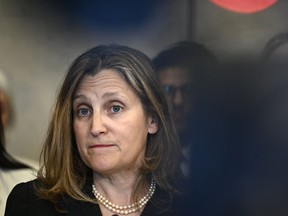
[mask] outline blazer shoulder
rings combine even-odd
[[[35,186],[39,184],[39,180],[33,180],[28,182],[24,183],[17,184],[12,190],[8,197],[6,205],[5,214],[5,216],[37,216],[41,213],[42,216],[52,216],[61,215],[60,213],[56,211],[55,207],[52,203],[47,200],[40,198],[37,194],[37,190],[36,192]]]
[[[65,215],[69,216],[90,215],[101,215],[101,212],[99,206],[91,203],[74,200],[74,199],[64,194],[59,200],[56,206],[48,200],[42,198],[37,195],[36,186],[42,185],[41,184],[38,179],[24,183],[21,183],[15,186],[11,192],[7,200],[5,216],[40,216],[59,216]]]

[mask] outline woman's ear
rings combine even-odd
[[[149,117],[148,120],[148,133],[151,134],[155,134],[158,130],[158,125],[156,121],[151,117]]]

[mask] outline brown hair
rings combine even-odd
[[[140,51],[125,46],[115,45],[106,46],[102,45],[89,50],[74,60],[65,77],[57,98],[41,156],[43,161],[43,165],[39,171],[38,178],[43,184],[36,189],[40,196],[55,203],[62,194],[66,194],[77,200],[88,201],[93,202],[90,198],[83,193],[82,189],[86,181],[91,169],[86,166],[81,159],[77,148],[72,125],[73,121],[72,102],[73,97],[83,76],[87,74],[93,75],[104,69],[115,69],[131,87],[140,99],[147,116],[152,116],[158,125],[158,130],[156,134],[148,135],[147,145],[140,177],[135,188],[134,199],[138,199],[139,194],[150,177],[154,177],[159,187],[169,192],[173,192],[178,178],[180,155],[180,148],[177,137],[166,100],[159,83],[158,76],[149,58]]]

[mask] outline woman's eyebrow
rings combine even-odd
[[[106,99],[116,97],[124,98],[123,94],[122,94],[118,92],[107,92],[103,94],[102,97],[104,99]]]
[[[119,92],[107,92],[102,95],[102,99],[106,99],[118,97],[119,98],[125,99],[125,96]],[[89,97],[88,99],[85,95],[81,94],[77,94],[73,97],[73,101],[76,100],[81,99],[85,101],[89,101]]]
[[[80,94],[77,94],[79,95],[75,95],[73,98],[73,101],[78,99],[87,100],[89,99],[84,95]]]

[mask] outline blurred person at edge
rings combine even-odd
[[[0,96],[1,114],[2,124],[3,128],[5,128],[10,124],[13,122],[13,116],[14,118],[13,111],[13,107],[10,99],[9,92],[9,86],[7,78],[3,71],[0,70]]]
[[[190,170],[189,166],[190,162],[190,156],[193,140],[193,126],[194,128],[193,119],[194,107],[201,97],[204,89],[206,88],[212,76],[215,76],[215,71],[219,69],[218,62],[213,53],[201,44],[191,41],[183,41],[176,43],[167,49],[160,52],[153,60],[159,75],[160,81],[169,101],[172,106],[172,113],[182,148],[182,161],[181,166],[182,170],[186,176],[189,176]]]
[[[178,181],[181,177],[180,162],[180,147],[171,117],[170,111],[156,72],[150,59],[140,51],[125,46],[115,45],[99,45],[87,51],[76,58],[70,67],[65,77],[57,97],[47,135],[42,152],[43,165],[39,172],[36,180],[23,184],[17,185],[10,194],[7,201],[5,216],[64,215],[98,215],[161,216],[183,215],[173,206],[176,201]]]
[[[261,63],[260,67],[261,71],[261,78],[259,84],[259,95],[260,101],[258,114],[262,121],[265,120],[265,124],[258,125],[267,132],[264,132],[265,136],[270,135],[271,139],[271,142],[284,143],[287,147],[286,143],[288,139],[287,133],[288,125],[288,114],[287,110],[288,106],[288,59],[288,32],[283,32],[275,35],[267,41],[261,54]]]
[[[269,216],[274,215],[280,216],[288,215],[288,207],[287,203],[288,197],[288,174],[287,170],[288,160],[288,92],[288,31],[276,34],[268,39],[260,55],[260,70],[259,77],[257,81],[257,106],[254,113],[254,134],[255,138],[254,145],[255,150],[249,151],[255,152],[252,157],[252,163],[249,163],[249,175],[241,184],[247,186],[242,190],[243,198],[243,205],[245,205],[245,210],[244,214],[248,216],[257,215]]]
[[[14,108],[15,108],[13,99],[12,95],[13,89],[11,89],[8,77],[7,76],[7,72],[6,74],[2,71],[0,69],[0,94],[1,116],[2,122],[4,133],[5,131],[6,138],[5,142],[7,146],[8,145],[7,140],[9,141],[7,134],[7,133],[9,129],[13,128],[13,126],[15,122],[15,115]],[[19,156],[17,156],[17,160],[23,162],[34,169],[38,169],[39,166],[37,161],[27,158]],[[11,134],[8,134],[9,135],[11,136]]]
[[[288,54],[288,32],[284,32],[282,33],[276,34],[276,35],[269,39],[265,45],[261,55],[263,63],[282,62],[287,62]]]
[[[31,180],[35,178],[35,171],[25,164],[15,159],[7,152],[5,144],[5,140],[4,131],[7,126],[11,123],[13,115],[12,108],[9,98],[8,93],[8,83],[6,77],[2,71],[0,71],[0,215],[4,215],[6,200],[9,194],[15,185],[21,182],[27,181]]]

